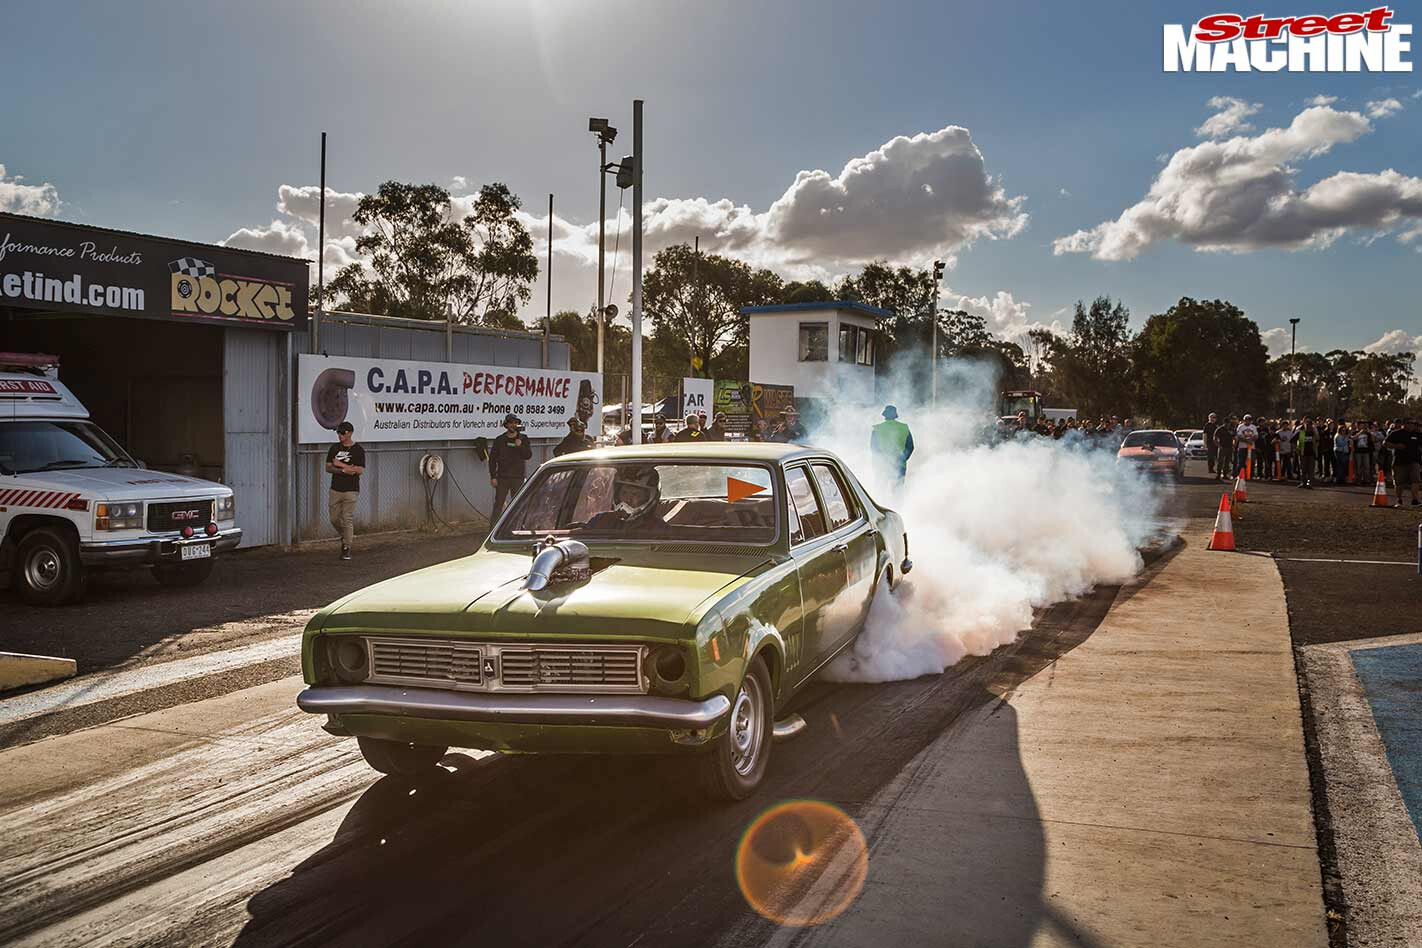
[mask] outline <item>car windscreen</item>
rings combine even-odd
[[[1178,448],[1178,441],[1171,432],[1132,432],[1126,436],[1122,447],[1165,447]]]
[[[778,498],[769,467],[705,463],[655,463],[642,460],[561,466],[541,471],[501,523],[496,540],[530,539],[551,535],[597,540],[697,541],[748,544],[772,543],[776,536]]]
[[[68,469],[128,466],[134,465],[126,453],[100,429],[91,422],[33,420],[0,423],[0,471],[10,474],[19,474]]]

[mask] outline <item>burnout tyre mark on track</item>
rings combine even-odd
[[[354,748],[311,728],[309,718],[294,710],[269,717],[136,769],[0,814],[6,828],[6,847],[0,858],[0,876],[8,880],[0,898],[0,941],[9,941],[300,822],[356,796],[372,779]]]

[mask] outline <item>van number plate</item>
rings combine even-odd
[[[209,558],[211,555],[211,546],[208,544],[196,544],[179,547],[181,551],[180,556],[182,561]]]

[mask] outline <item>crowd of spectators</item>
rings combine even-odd
[[[1014,437],[1020,434],[1028,434],[1060,440],[1065,439],[1081,441],[1115,450],[1127,434],[1135,429],[1134,420],[1114,415],[1093,420],[1089,418],[1079,419],[1075,417],[1051,419],[1040,415],[1035,422],[1030,419],[1026,411],[1019,411],[1014,421],[1010,418],[999,420],[997,435],[999,439]]]
[[[1396,506],[1402,506],[1405,489],[1410,491],[1412,506],[1419,506],[1419,466],[1422,462],[1422,428],[1416,419],[1393,419],[1383,422],[1367,419],[1351,421],[1304,416],[1296,422],[1288,419],[1254,419],[1251,414],[1232,415],[1222,420],[1212,412],[1202,429],[1210,473],[1220,480],[1233,480],[1249,465],[1252,478],[1296,482],[1298,487],[1308,489],[1317,481],[1331,481],[1336,485],[1353,484],[1374,485],[1380,472],[1386,485],[1396,490]]]

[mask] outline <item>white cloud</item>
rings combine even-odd
[[[784,193],[763,213],[727,198],[658,198],[644,204],[644,242],[647,253],[700,237],[703,250],[735,257],[757,266],[771,266],[794,278],[825,277],[877,259],[917,265],[982,239],[1011,238],[1028,222],[1021,197],[1009,197],[1000,183],[986,172],[983,157],[964,128],[950,126],[937,132],[897,137],[864,157],[851,160],[836,177],[824,171],[801,171]],[[554,251],[591,263],[596,259],[597,223],[579,224],[554,216]],[[522,220],[546,253],[547,215],[522,214]],[[615,219],[607,221],[609,249],[617,226]]]
[[[999,290],[992,296],[973,297],[956,293],[949,289],[944,292],[941,302],[943,306],[950,309],[960,309],[983,318],[987,329],[1000,338],[1012,340],[1024,334],[1035,325],[1029,320],[1030,303],[1016,300],[1011,291]]]
[[[800,172],[793,183],[767,212],[762,237],[796,259],[827,259],[856,264],[878,258],[901,259],[922,257],[968,244],[979,238],[1012,237],[1027,224],[1021,197],[1008,197],[1000,182],[987,173],[983,157],[966,128],[949,126],[935,132],[896,137],[865,156],[848,161],[837,177],[821,170]]]
[[[1319,94],[1306,101],[1308,105],[1315,106],[1328,106],[1333,104],[1338,101],[1338,97]]]
[[[1272,359],[1289,352],[1291,334],[1288,328],[1276,327],[1261,332],[1260,337],[1267,349],[1269,358]]]
[[[1130,260],[1154,243],[1174,239],[1203,251],[1247,251],[1268,247],[1297,248],[1326,246],[1348,231],[1388,232],[1422,216],[1422,179],[1406,176],[1390,169],[1375,173],[1339,172],[1302,190],[1297,188],[1295,163],[1324,154],[1336,145],[1355,141],[1373,129],[1368,119],[1360,113],[1316,105],[1300,112],[1286,128],[1271,128],[1254,136],[1207,142],[1177,150],[1154,180],[1145,199],[1126,209],[1118,218],[1055,240],[1055,254],[1088,252],[1102,260]]]
[[[1403,353],[1422,354],[1422,335],[1410,335],[1406,331],[1398,329],[1386,332],[1377,340],[1364,347],[1363,351],[1370,353],[1380,353],[1393,355]]]
[[[1208,101],[1208,106],[1217,111],[1195,130],[1197,135],[1210,139],[1220,138],[1230,134],[1251,130],[1253,126],[1246,119],[1262,110],[1262,104],[1250,103],[1238,98],[1226,96],[1215,96]]]
[[[1402,110],[1403,104],[1396,98],[1389,98],[1366,102],[1366,113],[1369,118],[1379,119],[1388,117]]]
[[[898,137],[848,163],[836,175],[820,170],[799,172],[783,193],[762,212],[728,198],[657,198],[644,204],[644,251],[648,259],[660,249],[700,237],[702,250],[735,257],[753,265],[773,267],[786,278],[831,280],[875,258],[918,267],[937,257],[955,265],[956,251],[981,239],[1006,239],[1018,234],[1028,223],[1023,197],[1008,195],[1000,180],[988,173],[983,155],[965,128],[950,125],[935,132]],[[598,222],[581,223],[554,215],[554,309],[587,310],[595,299]],[[283,216],[266,227],[242,228],[227,239],[230,244],[313,258],[319,188],[281,185],[277,207]],[[605,221],[609,299],[622,306],[630,286],[630,210]],[[350,219],[361,194],[327,191],[327,261],[354,259],[354,240],[360,228]],[[532,234],[541,270],[546,258],[549,227],[548,215],[520,211],[519,218]],[[451,199],[456,217],[467,215],[477,194],[460,194]],[[530,315],[541,315],[545,275],[539,274]],[[620,225],[622,240],[614,271],[614,249]],[[470,182],[455,178],[456,190]]]
[[[1410,98],[1415,99],[1422,99],[1422,89],[1420,89],[1411,94]]]
[[[57,188],[53,184],[47,183],[33,185],[27,184],[22,176],[8,174],[4,165],[0,163],[0,211],[36,216],[53,216],[59,211],[61,204]]]
[[[239,228],[218,244],[227,246],[315,260],[320,208],[320,189],[318,185],[296,186],[282,184],[278,189],[277,210],[283,215],[265,226]],[[355,242],[362,229],[352,218],[362,194],[341,192],[328,188],[326,194],[325,246],[324,255],[328,279],[341,267],[362,260],[356,252]]]
[[[468,181],[466,177],[461,175],[456,175],[451,178],[451,189],[457,192],[462,192],[468,190]]]
[[[1063,187],[1059,189],[1059,195],[1064,198],[1071,198],[1071,193],[1068,189]]]
[[[333,237],[358,236],[362,229],[352,220],[362,194],[358,192],[346,193],[328,188],[326,192],[326,208],[325,231],[328,239]],[[316,184],[300,187],[281,185],[278,190],[277,210],[314,227],[319,223],[320,189]]]

